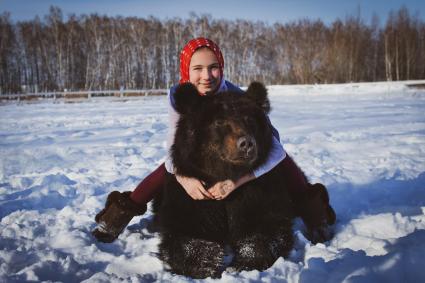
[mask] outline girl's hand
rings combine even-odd
[[[176,175],[176,179],[185,190],[188,195],[195,200],[199,200],[212,199],[214,198],[204,187],[200,181],[198,179],[187,177]]]
[[[207,191],[212,195],[214,199],[219,200],[221,200],[225,198],[232,192],[236,189],[236,184],[231,180],[226,180],[217,183]]]
[[[235,181],[228,179],[217,183],[207,191],[212,195],[215,200],[221,200],[225,198],[236,189],[242,185],[256,178],[254,174],[252,173],[248,173],[239,179]]]

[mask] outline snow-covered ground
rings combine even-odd
[[[33,104],[7,104],[0,107],[0,282],[47,281],[76,282],[110,282],[193,281],[164,271],[163,263],[157,257],[159,236],[147,229],[151,216],[149,211],[144,217],[135,218],[117,241],[111,244],[97,243],[89,232],[95,227],[94,216],[103,207],[107,194],[114,190],[132,190],[140,180],[164,160],[167,125],[166,96],[159,96],[118,101],[113,99],[95,99],[81,103],[71,103],[49,100]],[[336,235],[330,243],[313,245],[302,236],[302,226],[298,220],[294,230],[297,240],[290,259],[280,258],[269,270],[234,273],[223,272],[221,282],[425,282],[425,92],[406,88],[403,83],[379,83],[311,86],[270,86],[269,90],[272,107],[271,120],[281,134],[281,139],[286,149],[300,165],[312,182],[322,182],[328,186],[332,204],[337,214]]]

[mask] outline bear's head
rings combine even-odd
[[[197,178],[209,184],[228,179],[235,180],[253,170],[265,161],[271,148],[272,134],[271,126],[267,115],[270,110],[270,106],[266,89],[261,83],[252,82],[246,92],[228,91],[206,96],[199,95],[195,87],[189,83],[182,84],[177,89],[174,95],[176,110],[180,115],[176,130],[174,143],[171,149],[171,156],[177,174]]]

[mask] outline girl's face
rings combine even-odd
[[[189,67],[189,79],[192,84],[196,87],[199,93],[204,94],[209,94],[213,93],[218,89],[221,79],[220,72],[219,63],[213,51],[207,48],[198,49],[192,56]]]

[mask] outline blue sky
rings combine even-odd
[[[277,22],[283,23],[304,18],[321,19],[327,24],[338,18],[343,19],[348,15],[356,15],[360,9],[360,15],[367,23],[375,12],[380,18],[383,24],[390,10],[396,11],[404,4],[412,14],[418,12],[421,19],[425,19],[425,0],[305,0],[211,0],[207,1],[193,0],[74,0],[0,0],[0,12],[9,11],[13,20],[31,20],[37,15],[43,17],[48,11],[51,4],[60,7],[66,17],[70,12],[78,15],[95,13],[113,16],[128,16],[147,17],[151,15],[160,19],[173,18],[173,17],[188,18],[190,10],[200,14],[209,14],[214,18],[219,19],[223,18],[232,20],[236,18],[254,20],[260,20],[270,24]]]

